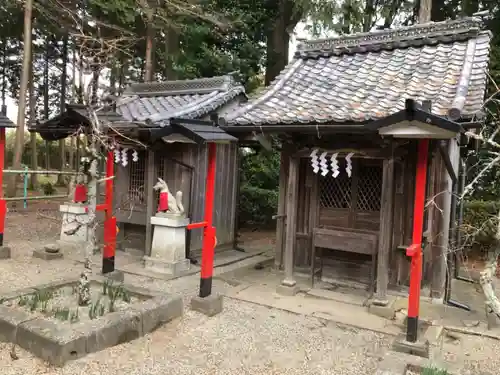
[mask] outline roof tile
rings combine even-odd
[[[244,87],[234,81],[232,76],[215,77],[190,80],[160,82],[156,83],[141,83],[131,85],[117,102],[117,111],[125,118],[130,121],[150,122],[161,125],[168,124],[168,120],[175,117],[190,118],[199,118],[204,116],[226,104],[237,96],[245,93]]]
[[[467,18],[462,20],[423,24],[405,28],[350,35],[344,37],[303,42],[298,48],[294,59],[269,87],[247,105],[242,107],[227,119],[229,124],[252,124],[256,125],[302,123],[355,123],[384,117],[403,109],[408,97],[420,102],[431,99],[433,114],[448,115],[453,106],[458,106],[459,114],[465,118],[470,118],[481,109],[486,85],[486,74],[491,34],[481,30],[481,21],[475,18]],[[465,101],[459,100],[465,94]]]

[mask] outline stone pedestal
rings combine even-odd
[[[60,240],[64,242],[83,243],[87,241],[88,237],[88,225],[83,223],[88,223],[88,215],[86,211],[86,207],[84,204],[76,203],[67,203],[60,206],[59,210],[63,214],[61,230],[60,236]],[[66,232],[75,230],[80,224],[80,228],[73,234],[69,235]]]
[[[185,257],[186,247],[186,228],[189,223],[189,219],[175,214],[160,213],[151,218],[151,224],[154,225],[152,246],[151,251],[151,256],[144,256],[145,268],[155,272],[176,276],[189,270],[190,266],[190,261]]]

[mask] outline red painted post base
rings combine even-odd
[[[112,217],[105,220],[104,225],[104,247],[102,265],[102,273],[104,274],[115,271],[115,250],[116,242],[117,226],[117,222],[116,217]]]
[[[201,271],[200,286],[199,296],[203,298],[211,295],[212,286],[213,268],[214,255],[215,241],[215,227],[206,227],[204,231],[202,253]]]
[[[5,200],[1,199],[0,200],[0,247],[3,246],[4,240],[4,230],[6,217],[7,209],[7,205]]]

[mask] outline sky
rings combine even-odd
[[[297,39],[306,38],[311,37],[305,30],[306,23],[299,23],[290,39],[289,57],[289,61],[291,60],[294,54],[298,44]],[[7,117],[16,123],[17,121],[17,115],[18,109],[16,104],[11,97],[7,97],[6,101],[7,109]]]

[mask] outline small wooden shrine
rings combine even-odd
[[[368,288],[384,299],[388,288],[406,289],[409,279],[409,260],[405,250],[411,245],[413,205],[415,190],[416,138],[432,138],[429,146],[430,162],[427,195],[424,259],[424,287],[428,287],[432,297],[442,298],[445,286],[452,194],[459,173],[460,157],[459,148],[467,143],[463,134],[465,129],[477,127],[486,88],[490,33],[482,30],[482,21],[475,18],[424,24],[397,29],[350,35],[329,39],[305,41],[299,45],[294,58],[272,84],[262,93],[236,112],[226,117],[222,128],[234,135],[278,135],[282,141],[276,255],[276,265],[285,269],[284,286],[295,287],[295,275],[308,274],[313,282],[319,280],[340,284],[358,285]]]

